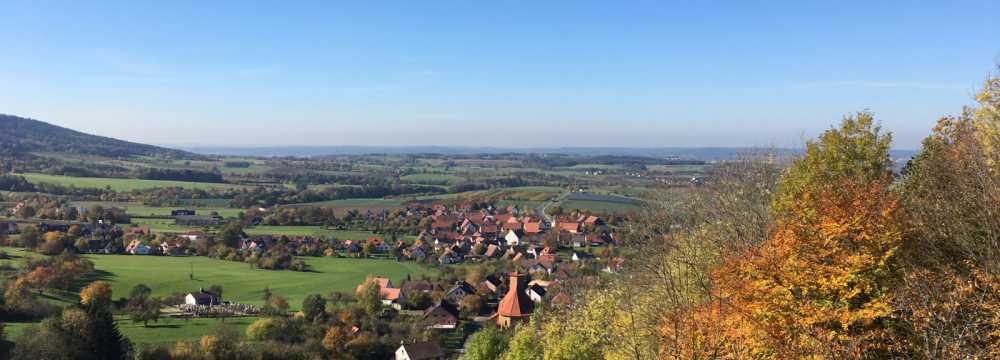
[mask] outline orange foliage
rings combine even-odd
[[[112,290],[109,283],[102,281],[96,281],[81,289],[80,294],[81,303],[85,305],[95,305],[110,304],[112,297]]]
[[[895,250],[902,243],[901,229],[898,221],[900,208],[896,199],[887,189],[888,179],[869,184],[846,181],[839,184],[828,184],[817,191],[806,191],[779,222],[770,240],[752,249],[749,254],[730,257],[714,270],[712,276],[715,283],[714,296],[719,299],[718,309],[707,308],[701,316],[719,318],[700,321],[720,329],[727,342],[747,347],[751,357],[774,358],[830,358],[853,357],[881,349],[885,334],[885,321],[894,313],[887,289],[892,278],[891,261]]]
[[[42,290],[52,285],[55,280],[56,282],[57,274],[51,267],[45,266],[39,266],[27,274],[26,273],[25,279],[31,287]]]

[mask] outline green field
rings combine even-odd
[[[175,225],[173,219],[161,219],[139,218],[132,218],[132,225],[143,227],[148,227],[152,232],[159,233],[181,233],[193,230],[201,230],[201,228]]]
[[[130,255],[87,255],[99,272],[98,279],[110,281],[115,294],[125,295],[136,285],[142,283],[153,289],[153,294],[159,296],[182,292],[189,292],[215,285],[222,285],[224,300],[261,305],[261,295],[264,288],[268,287],[276,294],[287,297],[293,310],[299,308],[304,297],[309,294],[328,294],[334,291],[350,292],[370,274],[389,277],[397,282],[405,279],[408,274],[415,278],[430,272],[427,268],[412,262],[397,262],[390,260],[302,257],[311,268],[310,272],[281,271],[252,269],[249,264],[201,257],[134,256]],[[189,274],[193,267],[194,279],[190,279]]]
[[[228,301],[261,305],[262,290],[267,286],[276,294],[288,298],[291,311],[297,311],[306,295],[313,294],[327,295],[334,291],[351,292],[370,274],[389,277],[395,282],[401,282],[409,275],[416,279],[434,271],[412,262],[397,262],[389,260],[301,257],[312,267],[310,272],[277,271],[252,269],[248,264],[200,257],[133,256],[129,255],[86,255],[95,265],[97,271],[93,279],[111,282],[115,297],[124,296],[136,285],[142,283],[153,289],[154,296],[189,292],[215,285],[223,286],[223,298]],[[219,322],[215,319],[164,320],[147,328],[120,317],[119,325],[123,333],[136,343],[171,343],[182,340],[195,340],[212,331]],[[3,261],[19,266],[27,257],[40,256],[20,249],[5,247],[0,249],[17,258]],[[15,339],[30,323],[7,324],[8,339]],[[254,318],[226,319],[225,324],[234,325],[241,334]],[[194,280],[189,277],[192,268],[194,272]],[[65,306],[67,301],[56,301]]]
[[[214,189],[241,188],[246,187],[241,185],[191,182],[156,180],[105,178],[75,177],[55,175],[51,175],[31,173],[19,174],[33,184],[42,183],[48,183],[65,186],[74,186],[80,188],[109,188],[115,191],[129,191],[135,189],[142,189],[172,187],[179,187],[191,189]]]
[[[387,235],[379,235],[369,231],[351,230],[326,229],[320,226],[269,226],[263,225],[247,228],[244,230],[247,234],[254,235],[277,235],[300,236],[311,236],[333,238],[344,240],[348,239],[355,240],[363,240],[373,236],[377,236],[381,238],[388,239]],[[400,236],[412,240],[415,236]]]
[[[407,182],[436,185],[445,185],[460,182],[465,180],[464,177],[446,174],[411,174],[400,177],[400,179]]]
[[[638,205],[618,202],[595,201],[583,200],[566,200],[559,203],[564,211],[568,212],[575,209],[578,210],[598,213],[621,214],[639,211],[642,207]]]
[[[219,326],[231,326],[241,334],[245,334],[245,328],[258,319],[253,317],[229,318],[223,322],[219,319],[207,318],[197,318],[185,320],[175,319],[162,319],[157,323],[150,323],[149,327],[145,327],[141,324],[134,324],[126,318],[119,317],[118,322],[120,331],[134,343],[139,344],[156,344],[167,345],[182,341],[195,341],[210,333]],[[7,323],[5,329],[7,340],[16,341],[25,328],[37,323]]]
[[[402,207],[403,200],[399,199],[367,198],[354,198],[352,199],[345,199],[317,202],[292,204],[283,206],[297,207],[310,206],[330,207],[334,208],[337,216],[341,216],[352,209],[360,212],[388,210],[396,209]]]
[[[35,253],[26,251],[22,248],[8,247],[0,247],[0,251],[2,251],[12,258],[0,260],[0,264],[11,265],[15,267],[19,267],[23,265],[27,260],[31,258],[44,256]]]
[[[170,216],[172,210],[193,208],[200,214],[209,214],[214,211],[223,217],[235,217],[244,210],[234,208],[211,206],[207,207],[201,206],[192,207],[188,206],[159,207],[144,205],[140,203],[112,202],[92,201],[76,201],[74,205],[88,208],[97,205],[107,208],[114,207],[126,209],[127,213],[132,216]]]

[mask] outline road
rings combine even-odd
[[[571,193],[568,191],[564,191],[564,192],[544,203],[534,209],[538,217],[543,220],[545,227],[551,227],[554,221],[552,217],[547,214],[547,209],[551,206],[561,201],[567,197]]]

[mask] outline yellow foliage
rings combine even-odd
[[[888,179],[868,185],[849,182],[828,185],[819,191],[808,192],[792,206],[787,218],[781,219],[771,240],[755,248],[749,255],[733,257],[715,270],[716,294],[726,309],[714,311],[723,317],[724,335],[729,342],[746,345],[755,358],[831,358],[860,355],[880,348],[885,334],[885,322],[894,313],[888,288],[892,278],[891,262],[895,251],[902,241],[898,203],[887,187]]]
[[[96,281],[81,289],[80,294],[81,303],[85,305],[91,305],[97,303],[102,303],[106,304],[111,302],[112,296],[112,291],[111,286],[109,283],[102,281]]]

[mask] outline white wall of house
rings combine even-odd
[[[519,238],[515,232],[513,231],[509,231],[507,235],[504,238],[508,245],[519,245],[520,243]]]
[[[395,360],[411,360],[405,350],[405,347],[401,346],[396,350],[395,355]]]

